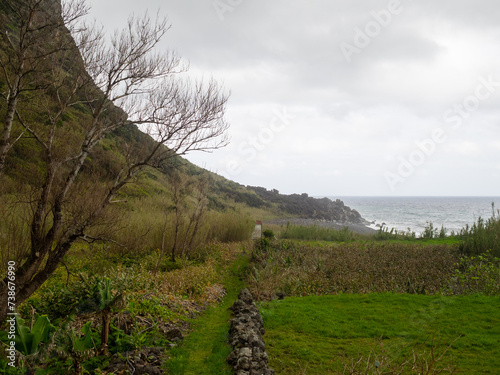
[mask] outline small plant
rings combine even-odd
[[[395,353],[390,353],[384,346],[383,339],[379,339],[378,346],[366,356],[362,356],[357,359],[343,360],[343,370],[342,374],[358,375],[367,374],[408,374],[421,375],[444,374],[453,374],[457,372],[456,368],[453,364],[453,360],[448,353],[457,338],[449,345],[438,352],[436,349],[437,346],[434,340],[429,345],[417,345],[411,348],[411,353],[406,357],[393,359]],[[446,365],[442,362],[448,362]],[[430,346],[430,350],[426,348]]]
[[[55,329],[55,328],[50,322],[47,316],[43,315],[39,316],[36,316],[34,322],[30,327],[25,325],[25,320],[19,317],[16,317],[16,326],[15,336],[16,350],[20,353],[26,356],[37,353],[42,346],[48,343]],[[2,332],[3,336],[6,334]]]
[[[82,375],[82,362],[90,357],[95,353],[96,345],[93,337],[94,333],[91,328],[91,321],[87,322],[81,329],[81,333],[77,334],[72,327],[69,327],[71,319],[64,323],[61,329],[56,335],[56,344],[58,348],[57,352],[60,358],[70,357],[75,375]]]
[[[26,369],[17,367],[13,367],[8,364],[10,363],[2,358],[0,358],[0,374],[11,375],[25,375],[26,373]]]
[[[118,306],[123,304],[123,295],[119,293],[115,295],[112,294],[111,284],[111,280],[109,278],[105,278],[99,287],[99,309],[101,313],[102,322],[101,341],[100,353],[107,354],[108,350],[109,332],[109,328],[111,317],[111,309]]]
[[[421,234],[421,238],[430,239],[438,237],[438,229],[436,228],[434,228],[434,226],[432,222],[426,222],[426,224],[424,228],[424,230]]]
[[[439,238],[445,238],[447,234],[447,229],[443,226],[445,225],[442,225],[440,230],[439,233]]]
[[[271,239],[271,240],[275,238],[275,235],[273,231],[269,229],[265,230],[263,232],[264,239],[265,238]]]
[[[463,294],[480,293],[486,295],[500,295],[500,258],[494,257],[489,250],[488,252],[477,256],[463,256],[457,264],[450,284],[447,289],[451,294]]]

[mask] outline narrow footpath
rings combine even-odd
[[[227,363],[227,358],[231,352],[231,348],[228,344],[231,312],[229,308],[238,298],[239,291],[245,287],[242,276],[249,262],[249,254],[244,254],[236,259],[225,274],[223,280],[223,285],[227,289],[227,293],[222,303],[207,310],[193,322],[192,329],[180,346],[172,349],[169,353],[169,359],[167,363],[168,374],[177,375],[211,375],[215,374],[226,375],[233,374],[232,368]]]

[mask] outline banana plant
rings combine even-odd
[[[25,325],[25,320],[17,316],[15,318],[15,326],[14,337],[16,351],[25,356],[36,354],[43,343],[48,343],[54,332],[55,328],[50,322],[46,315],[36,316],[37,317],[31,327]],[[10,342],[9,335],[6,331],[0,331],[0,341],[6,344]]]
[[[75,369],[75,375],[79,375],[82,374],[82,366],[81,364],[84,359],[88,357],[92,354],[92,350],[95,346],[92,336],[91,321],[89,321],[82,327],[81,331],[81,335],[77,335],[72,329],[69,335],[70,341],[69,349],[68,351],[73,360],[73,365]]]
[[[84,324],[79,333],[76,332],[72,324],[75,320],[75,315],[70,315],[62,324],[60,329],[56,333],[54,338],[55,352],[60,359],[66,360],[67,358],[71,358],[73,370],[73,374],[78,375],[82,375],[82,362],[90,357],[95,353],[96,345],[93,336],[94,333],[91,328],[91,320]]]
[[[25,325],[25,320],[17,316],[15,318],[15,326],[14,337],[16,351],[20,353],[25,360],[28,371],[28,375],[32,373],[36,364],[37,356],[43,355],[43,347],[49,344],[55,330],[55,329],[46,315],[37,315],[34,322],[30,327]],[[7,332],[3,331],[0,334],[1,341],[5,343],[9,342]]]
[[[41,315],[36,318],[36,320],[32,327],[25,326],[25,320],[16,316],[16,327],[15,336],[16,350],[26,356],[34,354],[38,352],[42,343],[48,343],[56,328],[50,323],[49,318],[45,315]]]
[[[101,313],[102,322],[101,339],[101,346],[99,352],[106,355],[108,352],[109,330],[110,323],[111,317],[111,309],[114,307],[118,307],[123,304],[123,295],[120,293],[114,296],[112,295],[111,281],[109,278],[105,278],[103,283],[100,284],[99,289],[99,309]]]

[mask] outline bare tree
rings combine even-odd
[[[178,171],[174,171],[171,176],[171,190],[172,192],[171,201],[165,201],[163,205],[164,221],[160,223],[161,243],[159,251],[159,256],[155,268],[155,273],[158,271],[160,264],[166,253],[166,247],[167,235],[170,229],[172,229],[172,234],[170,252],[170,261],[176,262],[176,256],[179,252],[182,256],[189,256],[189,252],[193,247],[205,213],[208,207],[208,192],[210,185],[210,179],[203,176],[198,178],[181,175]]]
[[[188,255],[189,251],[193,248],[194,241],[198,233],[204,215],[208,207],[208,192],[210,185],[210,178],[200,177],[195,183],[194,189],[196,196],[196,201],[191,213],[186,231],[184,237],[182,248],[182,255]]]
[[[69,38],[66,29],[73,30],[77,21],[87,13],[87,8],[82,0],[74,1],[66,4],[62,7],[57,1],[37,0],[14,1],[6,0],[2,3],[4,8],[3,21],[4,27],[0,35],[0,41],[3,51],[0,55],[0,71],[5,88],[0,92],[2,108],[1,114],[3,127],[0,138],[0,177],[4,171],[7,154],[14,144],[25,135],[28,129],[19,126],[13,133],[19,101],[26,98],[26,93],[44,90],[50,84],[42,78],[47,68],[46,61],[55,55],[60,55],[66,50],[71,50],[75,43]]]
[[[46,85],[36,101],[36,109],[29,103],[14,110],[18,120],[38,145],[34,152],[40,160],[40,179],[31,203],[30,240],[16,273],[16,302],[21,303],[40,287],[55,270],[74,242],[85,237],[94,226],[101,225],[107,209],[119,190],[147,166],[160,167],[176,156],[195,150],[208,151],[224,146],[228,142],[225,135],[228,125],[223,116],[228,97],[215,81],[191,83],[181,76],[188,68],[174,53],[156,53],[156,47],[170,27],[164,18],[152,19],[147,15],[141,18],[131,17],[125,30],[114,34],[109,44],[97,28],[83,25],[75,36],[77,51],[64,50],[64,56],[57,53],[43,59],[45,69],[33,77],[34,87]],[[115,168],[106,172],[102,183],[90,191],[83,189],[89,171],[101,173],[90,157],[95,147],[108,134],[130,126],[132,122],[142,126],[153,140],[131,144],[125,160]],[[0,322],[7,316],[7,277],[0,283]],[[41,115],[46,121],[34,121]],[[39,0],[39,3],[50,2],[54,0]],[[38,115],[24,115],[35,111]],[[52,65],[55,60],[59,61],[59,65]]]
[[[185,208],[186,204],[185,199],[190,192],[190,184],[187,178],[176,171],[172,176],[172,204],[171,209],[174,213],[174,219],[173,223],[174,231],[171,252],[171,261],[175,262],[179,244],[181,231],[183,224],[186,209]]]
[[[168,203],[164,200],[162,209],[163,211],[163,221],[160,225],[161,241],[158,257],[153,273],[156,274],[160,268],[160,265],[166,253],[166,248],[167,250],[166,244],[168,231],[170,220],[170,213],[173,207]]]

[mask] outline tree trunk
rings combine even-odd
[[[18,97],[17,93],[13,93],[11,98],[9,98],[7,111],[4,122],[4,127],[0,141],[0,176],[1,176],[5,167],[5,163],[7,154],[12,145],[10,144],[10,140],[14,115],[17,107]]]
[[[157,261],[155,266],[153,274],[155,274],[156,275],[159,269],[161,261],[162,260],[165,253],[165,235],[166,229],[164,226],[162,233],[162,240],[160,249],[160,253]]]
[[[4,280],[0,281],[0,324],[7,318],[7,314],[8,310],[7,311],[8,305],[8,291],[6,282]]]
[[[173,247],[172,245],[171,258],[172,262],[175,262],[175,255],[177,248],[178,235],[179,227],[179,221],[177,220],[175,229]]]
[[[107,355],[108,353],[109,330],[111,315],[111,311],[109,307],[106,307],[102,312],[102,320],[101,341],[101,345],[99,351],[101,355]]]
[[[82,368],[81,359],[79,358],[74,358],[75,375],[81,375],[83,370]]]
[[[42,270],[37,266],[42,263],[48,251],[41,255],[35,259],[28,260],[16,273],[16,299],[15,304],[18,306],[30,297],[53,273],[57,268],[63,258],[74,242],[80,235],[75,233],[51,252]],[[8,280],[5,278],[0,284],[0,322],[3,322],[7,316],[7,306],[8,296],[6,290]],[[39,251],[43,251],[41,248]]]
[[[178,192],[174,192],[175,213],[175,224],[174,237],[171,254],[171,258],[172,262],[175,262],[175,254],[177,250],[178,239],[179,235],[179,231],[181,223],[181,214],[182,214],[181,210],[179,206],[180,199],[179,196],[175,196]]]

